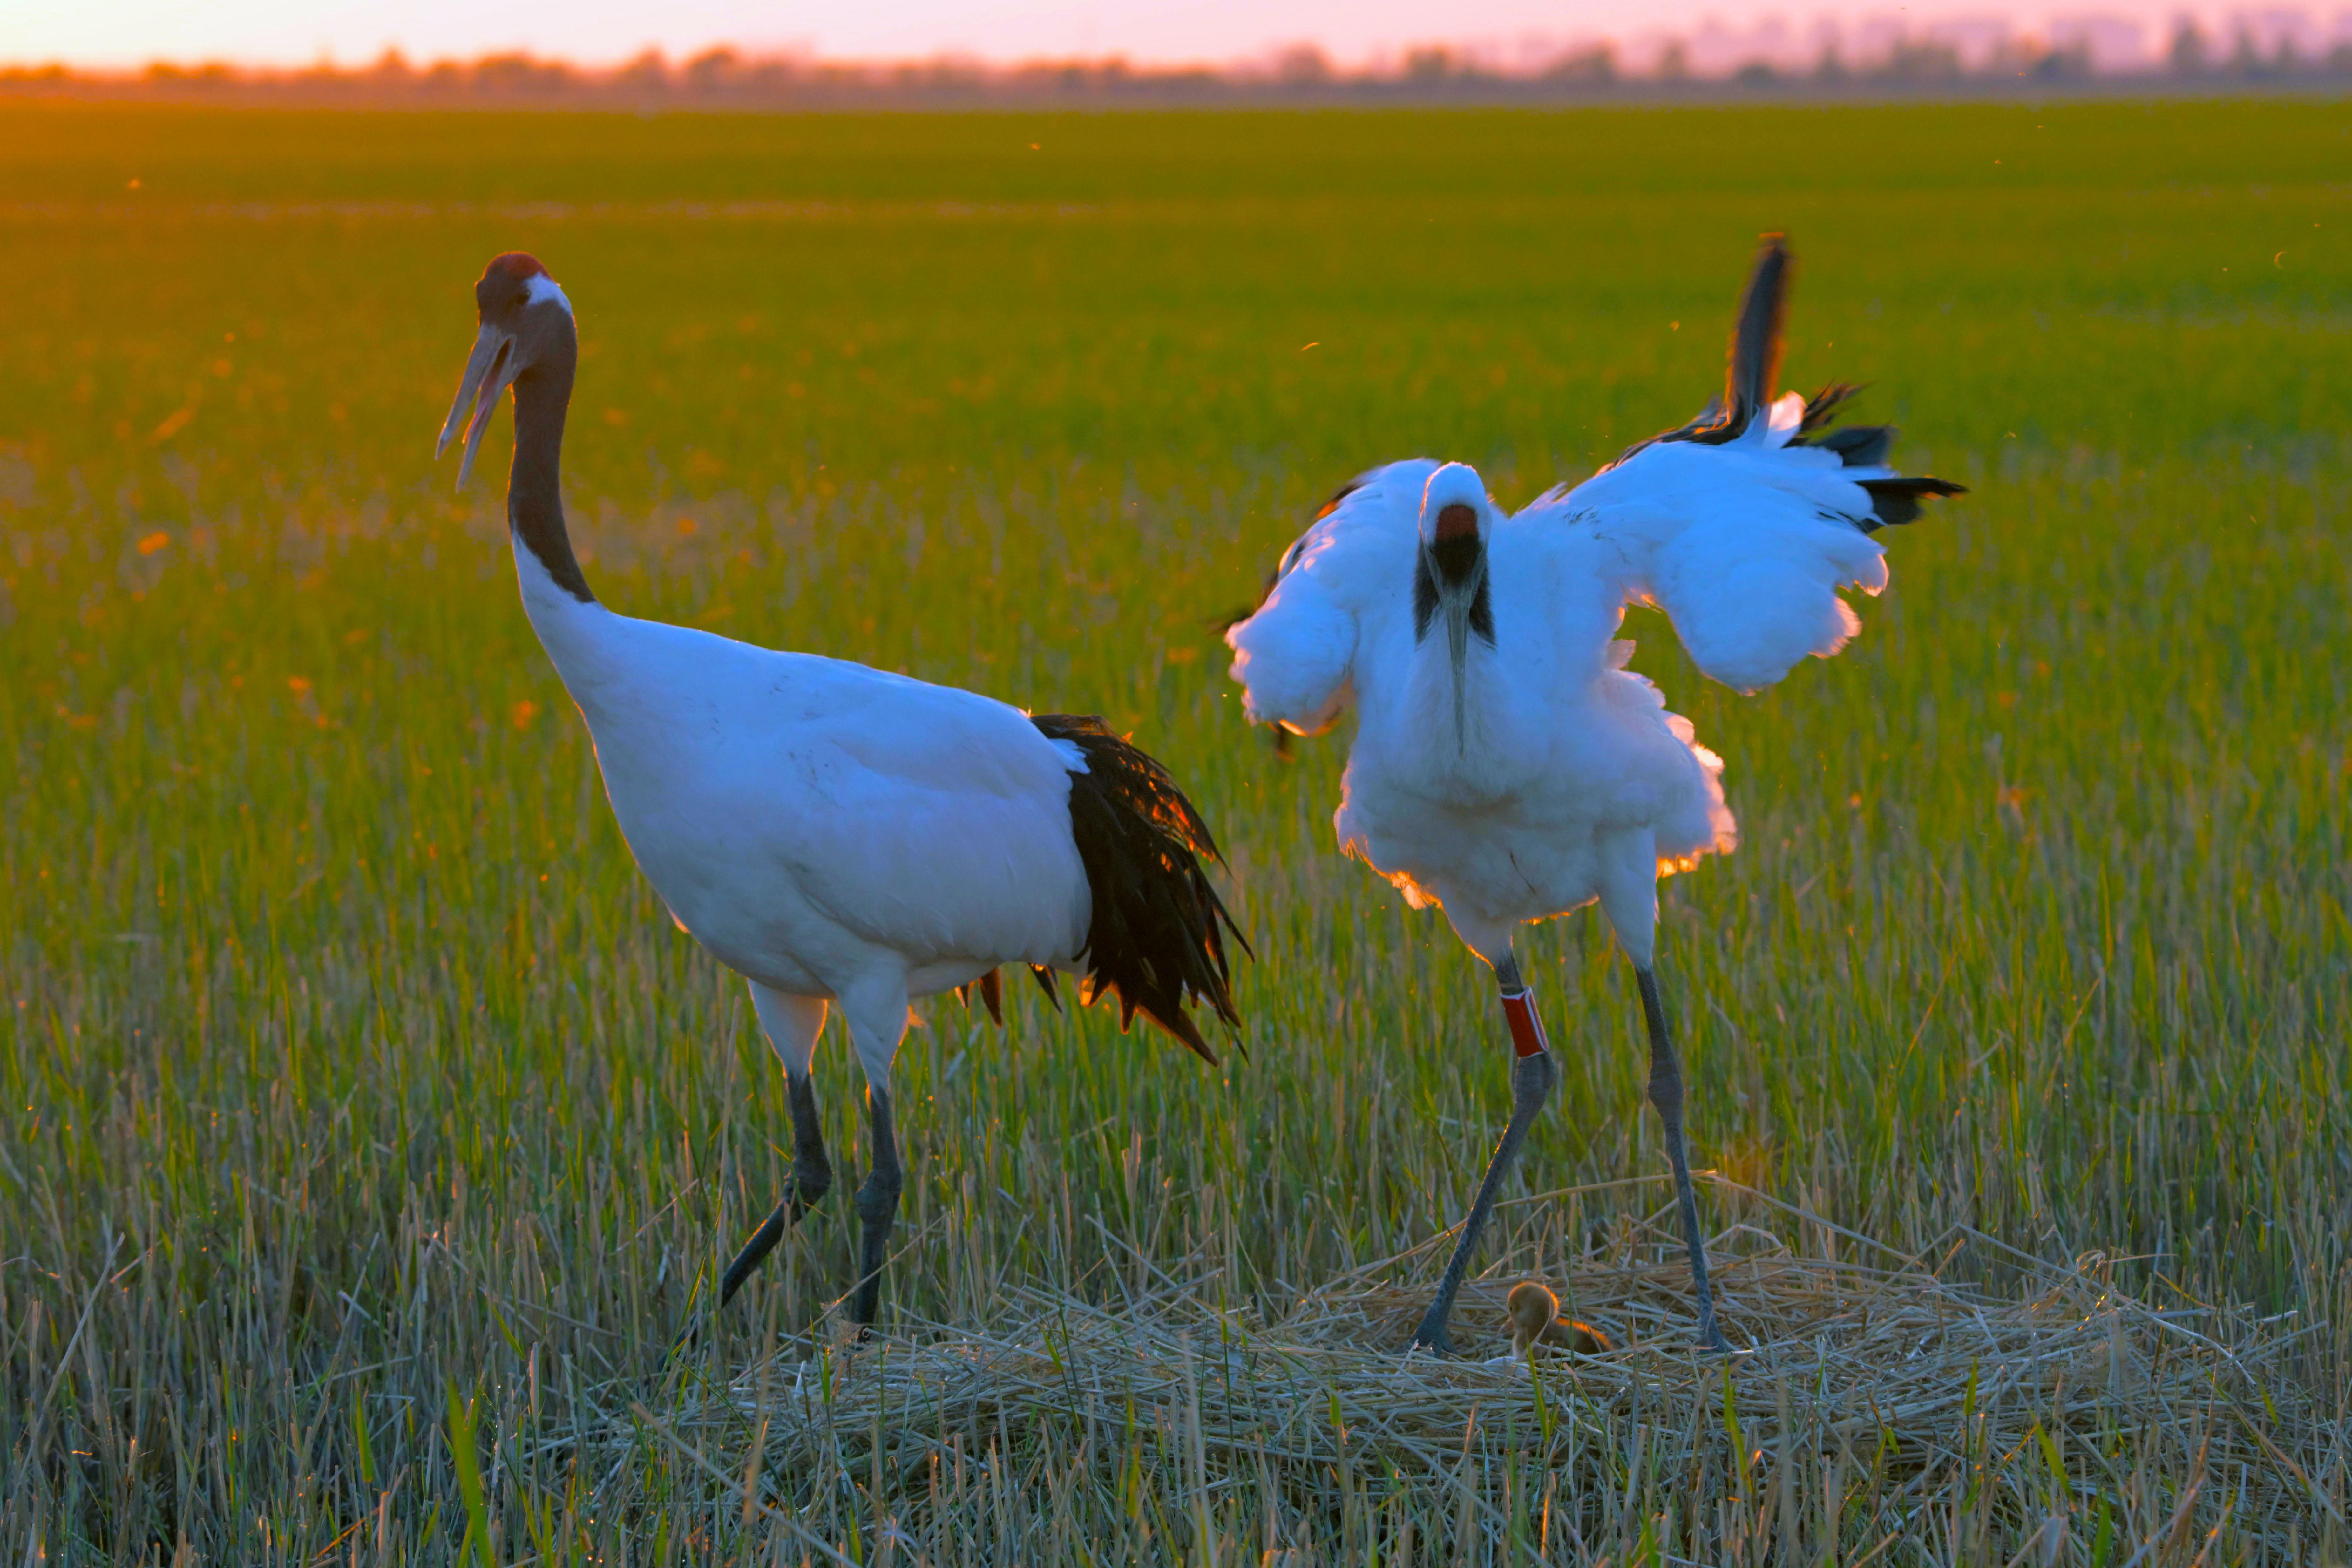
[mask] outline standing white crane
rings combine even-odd
[[[1092,718],[1028,714],[989,698],[814,655],[772,651],[692,629],[615,615],[593,599],[572,550],[560,499],[560,447],[578,353],[571,302],[535,258],[514,252],[494,258],[475,289],[480,329],[436,456],[473,416],[457,479],[462,488],[500,394],[512,387],[516,434],[507,508],[524,611],[589,728],[613,812],[637,862],[679,926],[748,982],[759,1021],[787,1077],[795,1152],[792,1188],[724,1272],[720,1306],[832,1182],[810,1072],[829,1005],[841,1008],[866,1079],[874,1164],[856,1200],[863,1226],[853,1321],[870,1326],[903,1180],[892,1122],[891,1068],[915,998],[974,985],[999,1018],[998,965],[1028,964],[1051,998],[1056,969],[1080,975],[1082,1004],[1116,991],[1124,1028],[1139,1010],[1213,1065],[1216,1058],[1184,1009],[1190,998],[1235,1024],[1222,931],[1233,927],[1200,862],[1218,854],[1210,832],[1160,765]]]
[[[1468,466],[1416,459],[1373,469],[1340,492],[1284,555],[1264,603],[1227,633],[1250,720],[1319,733],[1351,702],[1360,712],[1335,821],[1341,847],[1394,883],[1412,905],[1441,904],[1459,937],[1494,969],[1516,1053],[1512,1113],[1414,1344],[1443,1352],[1452,1305],[1500,1184],[1558,1075],[1511,947],[1515,927],[1599,901],[1635,968],[1652,1054],[1649,1093],[1662,1119],[1688,1253],[1702,1344],[1726,1348],[1715,1314],[1682,1126],[1683,1077],[1654,972],[1656,879],[1736,844],[1715,757],[1648,680],[1624,668],[1633,645],[1613,639],[1627,604],[1661,606],[1703,672],[1745,692],[1776,682],[1803,657],[1834,655],[1860,625],[1837,588],[1880,592],[1888,579],[1875,530],[1915,519],[1922,497],[1958,494],[1962,487],[1887,468],[1890,427],[1825,428],[1852,386],[1773,400],[1790,257],[1780,235],[1766,235],[1733,327],[1726,395],[1693,423],[1638,446],[1580,486],[1556,489],[1507,519]]]

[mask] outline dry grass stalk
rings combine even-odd
[[[1425,1297],[1436,1248],[1317,1291],[1262,1321],[1217,1308],[1213,1278],[1130,1311],[1035,1291],[987,1328],[934,1323],[860,1347],[843,1341],[756,1361],[723,1382],[686,1380],[662,1419],[637,1405],[558,1448],[583,1441],[613,1465],[650,1440],[676,1446],[705,1478],[764,1477],[739,1500],[755,1535],[847,1543],[839,1483],[853,1480],[890,1536],[924,1562],[1003,1561],[991,1539],[1020,1540],[1037,1552],[1085,1518],[1084,1540],[1140,1554],[1244,1547],[1335,1562],[1376,1546],[1391,1559],[1725,1562],[2178,1563],[2288,1561],[2341,1542],[2346,1433],[2264,1367],[2283,1338],[2222,1342],[2079,1274],[2055,1274],[2013,1300],[1941,1279],[1921,1267],[1881,1269],[1770,1251],[1719,1258],[1721,1310],[1740,1352],[1727,1363],[1695,1353],[1685,1268],[1634,1260],[1579,1267],[1565,1282],[1576,1310],[1620,1346],[1600,1356],[1539,1355],[1537,1371],[1476,1359],[1507,1351],[1501,1308],[1516,1272],[1497,1268],[1465,1290],[1456,1333],[1465,1359],[1444,1362],[1400,1355]]]

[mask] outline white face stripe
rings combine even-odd
[[[568,316],[573,312],[567,298],[552,278],[543,273],[531,276],[527,284],[526,304],[533,305],[551,300],[562,307]]]

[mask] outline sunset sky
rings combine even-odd
[[[668,0],[656,7],[631,0],[0,0],[0,59],[121,67],[156,59],[222,58],[255,64],[361,63],[393,44],[417,58],[521,48],[589,63],[616,61],[651,44],[680,56],[723,41],[758,53],[789,49],[845,58],[926,57],[951,51],[999,61],[1042,56],[1123,54],[1137,60],[1230,62],[1307,40],[1350,65],[1417,43],[1473,45],[1505,63],[1564,41],[1598,35],[1626,38],[1664,26],[1692,29],[1710,19],[1742,34],[1770,16],[1782,19],[1787,38],[1808,38],[1825,19],[1850,30],[1867,23],[1998,22],[2001,7],[1962,0],[1938,5],[1861,3],[1792,5],[1660,0],[1636,10],[1598,0],[882,0],[854,5],[835,0]],[[2116,0],[2110,4],[2006,13],[2026,31],[2091,14],[2143,24],[2148,47],[2159,47],[2170,16],[2180,9],[2204,10],[2209,26],[2221,24],[2227,12],[2155,0]],[[2325,37],[2345,29],[2346,17],[2314,12],[2306,26]]]

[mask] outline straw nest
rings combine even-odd
[[[1507,1361],[1502,1299],[1521,1273],[1499,1267],[1465,1288],[1454,1321],[1454,1360],[1404,1353],[1445,1237],[1313,1290],[1279,1310],[1249,1314],[1215,1306],[1221,1272],[1126,1306],[1024,1293],[989,1326],[935,1324],[758,1359],[726,1381],[674,1374],[664,1415],[634,1400],[614,1436],[677,1444],[719,1481],[742,1481],[744,1444],[757,1445],[779,1503],[797,1479],[835,1469],[919,1493],[919,1477],[989,1455],[1099,1472],[1106,1488],[1140,1460],[1171,1486],[1271,1489],[1309,1512],[1369,1478],[1402,1495],[1424,1485],[1466,1500],[1440,1510],[1451,1543],[1468,1530],[1500,1543],[1537,1488],[1586,1561],[1601,1538],[1660,1508],[1683,1551],[1735,1552],[1742,1530],[1790,1546],[1801,1523],[1815,1541],[1890,1544],[1906,1528],[2041,1546],[2033,1561],[2086,1561],[2095,1514],[2108,1563],[2186,1561],[2226,1530],[2258,1560],[2337,1550],[2352,1432],[2278,1369],[2283,1351],[2321,1326],[2284,1321],[2218,1336],[2193,1313],[2158,1310],[2090,1277],[2011,1255],[2025,1287],[2003,1292],[1956,1281],[1922,1260],[1864,1263],[1794,1256],[1766,1232],[1738,1225],[1713,1243],[1720,1319],[1738,1352],[1727,1359],[1696,1352],[1687,1268],[1670,1256],[1582,1265],[1550,1278],[1565,1310],[1602,1328],[1615,1347],[1601,1355],[1540,1354],[1533,1370]],[[1983,1251],[2000,1245],[1970,1232],[1951,1238]]]

